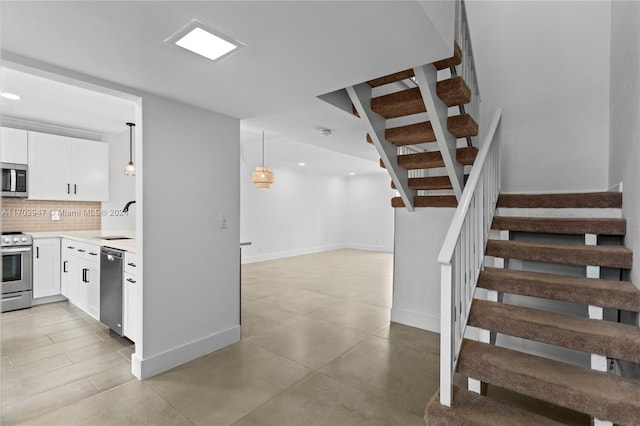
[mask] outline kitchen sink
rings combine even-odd
[[[95,237],[98,239],[106,240],[110,241],[115,240],[126,240],[133,239],[132,237],[120,236],[103,236],[99,237]]]

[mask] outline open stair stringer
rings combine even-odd
[[[356,111],[365,124],[369,135],[381,158],[390,176],[395,187],[408,211],[414,211],[414,197],[418,194],[417,190],[408,187],[408,183],[409,173],[407,169],[403,168],[398,165],[398,154],[396,146],[386,140],[385,136],[386,126],[386,119],[373,111],[371,107],[372,89],[370,85],[366,83],[362,83],[357,85],[345,88]]]

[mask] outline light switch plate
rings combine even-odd
[[[219,213],[218,218],[218,225],[219,229],[228,229],[228,219],[227,215],[223,214],[224,213]]]

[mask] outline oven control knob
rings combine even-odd
[[[3,237],[3,243],[7,243],[7,244],[11,242],[11,239],[9,237],[5,237],[4,239]]]
[[[19,238],[18,237],[14,237],[13,240],[14,243],[18,243],[19,242]]]
[[[21,240],[21,242],[27,242],[28,240],[28,238],[26,237],[22,237]]]

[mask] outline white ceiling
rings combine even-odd
[[[242,119],[242,143],[258,142],[262,129],[284,141],[299,144],[301,153],[309,151],[309,144],[373,162],[379,158],[372,147],[364,142],[364,130],[358,119],[319,100],[316,96],[376,77],[444,57],[447,53],[430,51],[426,46],[434,31],[422,7],[415,1],[150,1],[124,2],[98,1],[47,1],[43,2],[3,1],[0,26],[3,52],[32,59],[181,101]],[[27,98],[40,99],[39,107],[22,113],[16,105],[2,101],[3,114],[65,124],[77,128],[112,133],[123,127],[127,113],[115,113],[111,123],[103,119],[117,102],[98,109],[75,124],[65,121],[94,109],[86,104],[72,108],[52,105],[53,99],[34,85]],[[245,49],[217,64],[162,42],[193,18],[247,45]],[[3,90],[11,91],[8,83],[20,79],[3,69]],[[81,101],[80,89],[62,99]],[[329,138],[320,135],[321,128],[329,128],[334,132]],[[83,99],[95,105],[92,94]],[[295,151],[289,143],[287,151]]]

